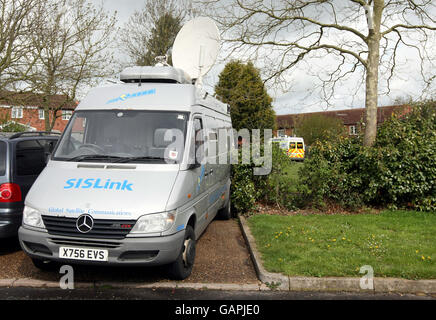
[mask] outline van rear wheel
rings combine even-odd
[[[229,197],[229,199],[226,206],[218,211],[217,215],[218,219],[223,220],[228,220],[232,218],[231,202]]]
[[[185,230],[184,242],[180,253],[176,260],[171,264],[169,266],[169,273],[171,278],[175,280],[181,280],[185,279],[190,276],[194,263],[195,258],[196,246],[195,234],[192,226],[188,225]]]

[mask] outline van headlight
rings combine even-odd
[[[170,212],[165,212],[153,214],[148,214],[140,217],[130,232],[135,234],[142,233],[154,233],[163,232],[169,229],[173,226],[175,219],[175,211],[168,211]]]
[[[26,206],[25,205],[23,212],[23,221],[22,219],[23,224],[29,226],[39,228],[45,228],[45,226],[42,219],[41,212],[33,208]]]

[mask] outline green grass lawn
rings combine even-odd
[[[338,215],[302,215],[290,216],[258,215],[250,217],[248,221],[252,233],[256,240],[258,249],[261,253],[265,268],[271,272],[279,272],[292,276],[363,276],[359,273],[361,266],[370,265],[374,270],[374,275],[380,277],[398,277],[410,279],[436,279],[436,212],[428,213],[409,211],[385,211],[379,214]]]

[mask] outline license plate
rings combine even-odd
[[[84,248],[64,247],[59,247],[59,258],[66,259],[84,260],[95,261],[108,261],[108,250],[89,248]]]

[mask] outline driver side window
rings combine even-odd
[[[203,123],[201,118],[199,117],[195,117],[193,121],[193,129],[194,131],[192,136],[194,140],[192,144],[194,146],[194,150],[191,149],[193,154],[190,155],[192,159],[191,163],[202,163],[202,162],[204,158],[204,136]]]

